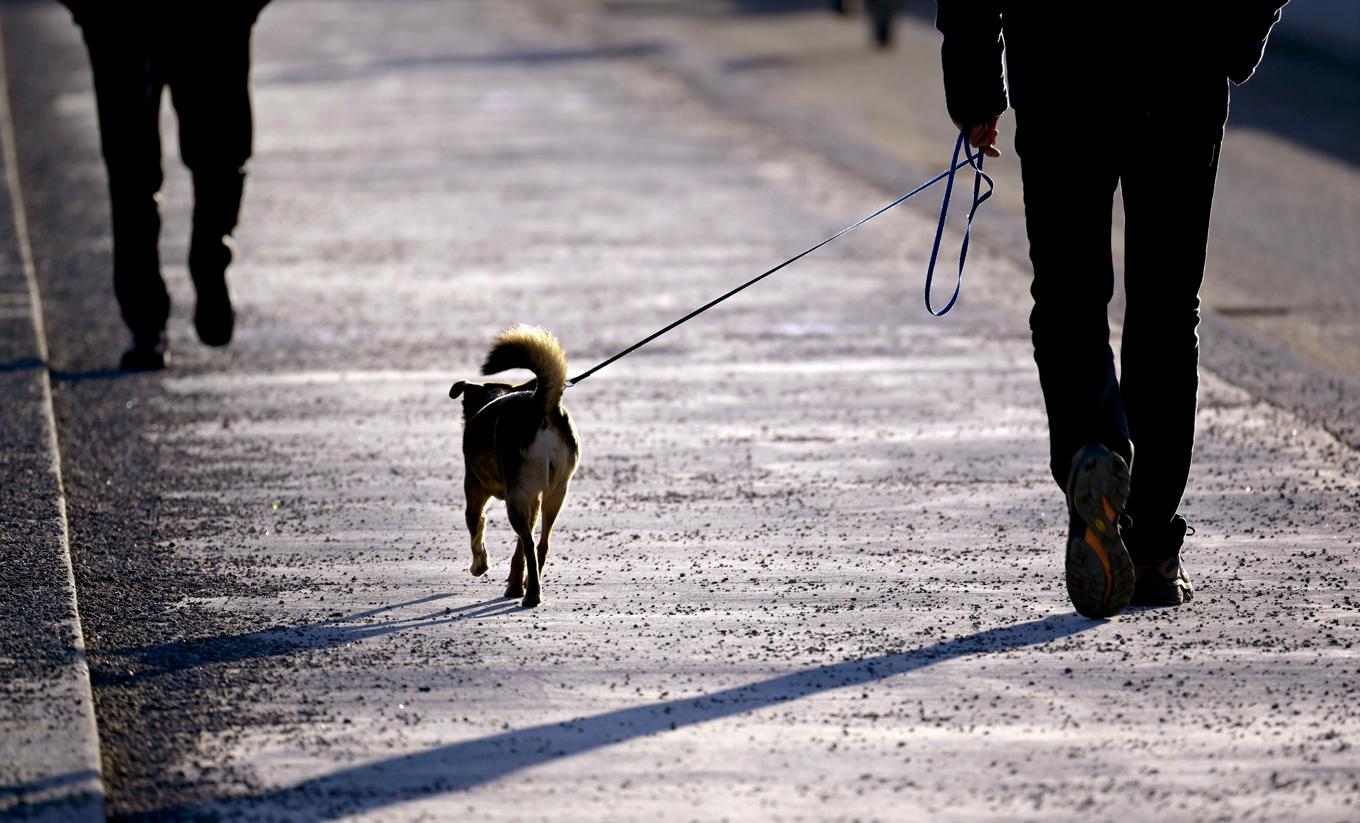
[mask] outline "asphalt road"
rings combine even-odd
[[[925,316],[907,259],[930,240],[934,220],[910,210],[859,233],[567,393],[585,448],[536,611],[499,598],[511,535],[499,505],[490,510],[491,575],[468,577],[453,380],[471,377],[495,331],[516,321],[548,324],[583,367],[882,202],[881,185],[810,142],[709,90],[656,46],[528,2],[280,0],[264,13],[256,38],[257,148],[233,278],[242,324],[230,351],[208,351],[193,341],[185,267],[188,189],[167,115],[164,260],[177,308],[170,331],[177,364],[167,374],[130,376],[110,370],[123,341],[107,281],[109,237],[88,75],[77,34],[55,3],[8,3],[2,8],[23,183],[45,311],[75,567],[112,814],[125,818],[706,820],[1045,819],[1354,819],[1360,787],[1358,558],[1349,524],[1360,514],[1360,458],[1341,438],[1207,370],[1199,458],[1185,511],[1198,530],[1186,554],[1201,594],[1190,607],[1091,622],[1073,615],[1061,582],[1062,501],[1046,476],[1043,415],[1017,295],[1024,271],[1010,254],[980,249],[963,306],[945,322]]]

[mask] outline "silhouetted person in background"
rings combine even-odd
[[[181,157],[193,175],[194,207],[188,266],[198,295],[193,321],[200,340],[211,346],[225,346],[232,338],[235,317],[224,275],[232,257],[231,235],[237,224],[248,158],[252,149],[252,115],[248,88],[251,28],[267,0],[141,0],[132,3],[107,0],[63,0],[80,25],[91,61],[103,154],[108,172],[114,243],[114,288],[133,341],[120,360],[124,370],[162,369],[169,359],[165,331],[171,303],[161,274],[158,246],[160,227],[158,200],[163,178],[159,118],[162,92],[167,86],[178,118]]]
[[[1009,104],[1014,109],[1033,276],[1031,330],[1050,429],[1052,474],[1067,495],[1070,514],[1066,569],[1068,591],[1079,613],[1097,618],[1116,615],[1128,605],[1180,605],[1194,594],[1179,557],[1188,524],[1177,512],[1186,484],[1192,455],[1197,397],[1199,292],[1203,278],[1210,213],[1231,82],[1242,84],[1253,74],[1285,0],[1198,0],[1186,3],[1050,0],[939,0],[937,24],[944,37],[942,57],[949,114],[976,146],[996,157],[997,121]],[[1118,380],[1109,337],[1107,310],[1113,291],[1111,212],[1115,188],[1121,185],[1125,214],[1125,314]]]

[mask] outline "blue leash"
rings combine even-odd
[[[950,168],[876,211],[698,308],[566,382],[566,387],[572,387],[595,373],[744,290],[912,198],[943,180],[946,184],[939,220],[925,280],[925,303],[928,313],[941,318],[952,309],[959,299],[973,220],[980,205],[992,196],[995,187],[992,178],[982,170],[984,153],[979,149],[975,155],[971,152],[965,133],[960,131]],[[938,312],[933,308],[931,298],[934,274],[953,191],[955,173],[966,165],[974,170],[973,198],[961,247],[955,289],[948,303]],[[981,186],[985,180],[988,189],[982,193]]]
[[[984,155],[980,148],[975,156],[969,150],[966,133],[960,132],[956,145],[950,169],[945,173],[947,181],[931,255],[925,278],[924,301],[928,312],[936,317],[942,317],[952,310],[960,297],[973,220],[981,204],[992,196],[995,186],[993,180],[982,170]],[[960,250],[955,289],[947,304],[938,312],[933,309],[931,299],[934,274],[949,209],[956,170],[964,165],[970,165],[975,170],[972,203],[969,211]],[[981,184],[985,180],[988,188],[985,193],[981,193]],[[960,151],[964,156],[964,162],[959,161]],[[938,176],[930,185],[937,181]]]

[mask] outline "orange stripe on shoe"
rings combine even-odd
[[[1106,497],[1102,496],[1101,501],[1102,506],[1108,520],[1112,523],[1117,523],[1118,519],[1116,511]]]
[[[1085,541],[1099,559],[1105,572],[1105,592],[1102,604],[1108,603],[1112,590],[1112,574],[1111,565],[1107,554],[1094,531],[1088,528],[1085,534]]]

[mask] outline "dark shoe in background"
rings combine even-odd
[[[231,342],[234,330],[235,315],[223,273],[216,278],[205,283],[203,278],[195,278],[198,294],[194,315],[194,325],[199,338],[205,344],[211,346],[225,346]]]
[[[1135,569],[1121,537],[1121,527],[1130,487],[1130,470],[1124,459],[1101,444],[1092,444],[1082,449],[1074,456],[1067,486],[1070,521],[1066,561],[1066,580],[1069,596],[1076,610],[1085,617],[1100,619],[1117,615],[1130,603],[1135,583]]]
[[[894,44],[894,16],[896,12],[897,0],[867,0],[865,5],[870,18],[873,42],[878,49],[883,50],[891,48]]]
[[[135,336],[121,357],[120,368],[125,371],[133,372],[154,371],[166,368],[170,359],[167,340],[165,332],[161,331],[156,336]]]

